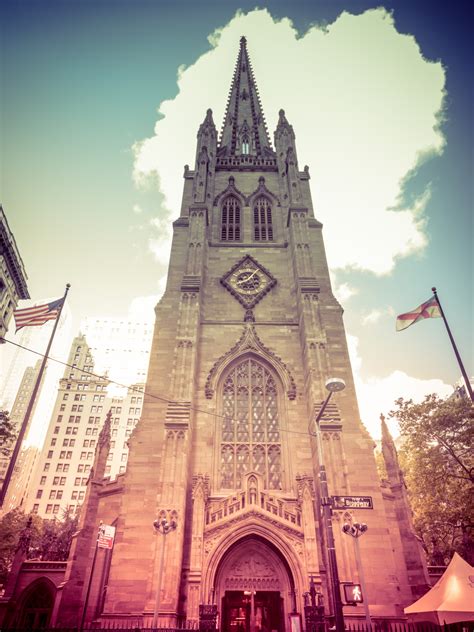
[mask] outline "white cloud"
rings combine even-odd
[[[370,324],[374,324],[379,321],[383,314],[382,310],[377,309],[373,309],[375,310],[372,310],[368,313],[362,318],[362,323],[363,325]]]
[[[134,204],[132,209],[135,214],[140,214],[144,211],[143,210],[138,204]]]
[[[159,294],[153,295],[135,297],[130,304],[128,310],[128,319],[140,321],[142,322],[147,321],[153,323],[155,319],[155,314],[154,310],[156,305],[161,297],[163,292],[159,290]]]
[[[333,292],[335,296],[339,302],[344,303],[350,298],[358,293],[358,289],[352,286],[347,283],[343,283],[337,284],[337,282],[333,282]]]
[[[384,317],[388,317],[393,318],[394,316],[394,312],[393,307],[389,306],[387,308],[381,309],[374,309],[369,312],[364,316],[363,316],[361,321],[362,325],[369,325],[377,323],[380,319]]]
[[[275,23],[267,10],[255,10],[246,15],[239,13],[225,26],[208,36],[212,49],[186,68],[180,67],[177,80],[178,92],[175,98],[161,103],[154,136],[135,144],[134,179],[139,184],[155,178],[173,215],[178,215],[182,192],[181,172],[184,163],[193,163],[196,132],[209,106],[213,109],[216,126],[220,128],[227,94],[237,54],[239,37],[245,34],[269,129],[275,129],[278,110],[283,107],[296,132],[300,169],[307,163],[311,166],[313,198],[317,217],[323,221],[329,262],[333,269],[350,267],[385,274],[392,270],[397,259],[423,249],[427,242],[423,213],[429,201],[429,189],[406,205],[403,200],[403,188],[407,178],[430,156],[441,153],[445,141],[438,127],[442,105],[445,75],[441,64],[424,60],[414,37],[397,33],[392,17],[382,8],[356,16],[344,13],[333,23],[322,29],[315,26],[300,38],[288,18]],[[161,262],[165,236],[150,243]]]
[[[380,414],[387,416],[388,412],[395,408],[394,401],[400,397],[407,399],[412,399],[416,402],[421,402],[425,395],[435,392],[442,397],[446,397],[453,392],[453,387],[438,379],[419,379],[397,370],[386,376],[371,376],[365,379],[361,373],[362,363],[358,351],[358,340],[355,336],[347,335],[348,344],[360,410],[361,418],[371,435],[375,438],[380,438]],[[395,423],[387,419],[393,436],[397,436],[399,431]]]
[[[149,249],[152,253],[159,264],[167,267],[169,260],[171,245],[171,221],[167,212],[163,217],[157,217],[150,220],[150,225],[153,227],[155,236],[151,237],[148,242]]]

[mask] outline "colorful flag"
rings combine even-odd
[[[50,320],[55,320],[58,316],[64,301],[64,297],[46,304],[22,309],[14,311],[14,316],[16,327],[16,332],[26,326],[40,326]]]
[[[434,318],[441,317],[441,313],[439,305],[435,296],[434,296],[410,312],[398,315],[396,322],[396,331],[400,331],[421,320],[428,318]]]

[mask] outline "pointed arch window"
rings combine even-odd
[[[234,366],[225,378],[222,391],[223,405],[223,416],[221,432],[220,461],[220,486],[226,489],[239,489],[242,485],[245,474],[250,471],[254,471],[263,476],[265,489],[281,489],[281,445],[278,410],[278,398],[275,378],[267,368],[254,358],[247,358]]]
[[[249,139],[247,135],[244,135],[242,139],[242,154],[244,155],[248,155],[250,152],[250,146]]]
[[[255,241],[269,241],[273,240],[272,208],[268,198],[261,196],[254,201],[254,237]]]
[[[221,211],[221,240],[226,241],[239,241],[241,233],[241,211],[239,201],[233,196],[227,196],[223,203]]]

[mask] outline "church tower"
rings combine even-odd
[[[359,575],[352,541],[340,528],[354,518],[370,526],[360,544],[369,608],[374,621],[400,618],[412,596],[399,534],[392,514],[387,513],[374,460],[372,440],[360,421],[340,305],[332,293],[322,234],[311,200],[308,168],[299,169],[294,130],[281,109],[272,146],[246,44],[242,37],[220,137],[209,109],[199,129],[194,169],[185,168],[181,215],[175,222],[166,291],[156,308],[156,321],[143,415],[131,438],[127,472],[104,488],[98,518],[118,529],[109,567],[99,571],[105,583],[97,593],[97,619],[110,622],[127,621],[173,625],[218,612],[219,630],[290,631],[290,618],[300,617],[305,630],[304,609],[310,589],[320,593],[326,616],[332,616],[328,563],[322,526],[315,419],[326,397],[325,382],[329,376],[345,380],[346,389],[334,395],[321,420],[321,439],[331,495],[340,497],[332,515],[340,582],[358,582]],[[344,606],[346,620],[362,617],[361,606]],[[171,526],[164,535],[157,526]]]

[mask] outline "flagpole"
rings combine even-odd
[[[462,361],[453,337],[446,318],[440,302],[438,297],[436,287],[431,287],[432,290],[440,310],[441,315],[443,319],[449,337],[457,360],[469,395],[472,402],[474,402],[474,396],[473,391]]]
[[[6,494],[18,456],[24,437],[33,409],[36,397],[41,384],[44,371],[62,311],[70,286],[69,282],[66,287],[62,303],[59,309],[58,315],[55,322],[46,351],[41,364],[39,371],[21,427],[15,445],[0,493],[0,508],[2,507]]]

